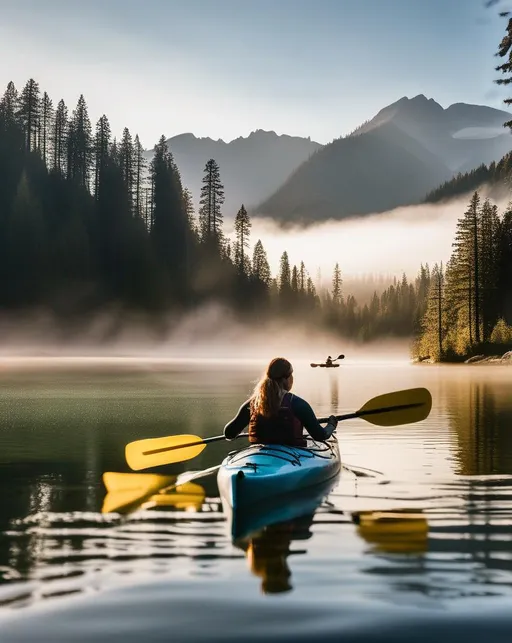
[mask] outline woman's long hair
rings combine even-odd
[[[292,366],[289,361],[281,357],[277,357],[270,362],[265,373],[255,387],[250,403],[251,415],[257,414],[267,418],[275,416],[278,413],[283,395],[283,383],[290,375],[292,371]]]

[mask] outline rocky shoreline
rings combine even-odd
[[[447,364],[472,364],[479,365],[483,364],[504,365],[512,365],[512,351],[508,351],[502,355],[478,355],[472,356],[466,359],[462,359],[459,361],[438,361],[434,360],[429,357],[421,358],[415,358],[411,361],[416,364],[438,364],[442,363]]]

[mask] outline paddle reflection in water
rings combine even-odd
[[[414,554],[426,553],[428,549],[428,522],[424,514],[420,510],[406,509],[401,509],[378,511],[369,511],[353,512],[352,517],[354,522],[357,526],[357,532],[366,542],[372,546],[371,551],[375,553]]]
[[[103,479],[107,492],[103,502],[102,513],[128,513],[139,508],[152,508],[162,506],[174,506],[179,509],[200,509],[205,498],[205,493],[202,486],[184,480],[202,477],[210,471],[203,471],[196,475],[166,476],[154,474],[140,474],[109,472],[104,473]]]

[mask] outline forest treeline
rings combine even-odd
[[[492,188],[494,186],[500,186],[508,189],[512,175],[512,152],[505,154],[499,162],[492,162],[488,165],[482,164],[478,167],[470,171],[463,173],[459,173],[450,180],[445,182],[435,189],[428,193],[425,199],[425,203],[434,203],[464,195],[479,190],[482,186],[487,185]]]
[[[125,311],[142,311],[155,319],[170,312],[179,313],[213,300],[232,306],[241,317],[259,320],[281,317],[325,327],[362,340],[384,335],[409,336],[421,318],[427,286],[423,272],[412,285],[404,277],[361,306],[352,295],[343,295],[340,267],[335,265],[331,288],[321,288],[319,292],[303,261],[291,266],[286,251],[282,253],[278,275],[272,275],[265,249],[260,239],[251,245],[251,219],[242,203],[235,219],[235,240],[227,239],[223,229],[224,189],[218,164],[212,158],[205,163],[198,213],[194,212],[192,196],[184,185],[164,135],[156,145],[152,161],[147,165],[139,137],[125,128],[120,140],[113,139],[108,118],[103,114],[93,129],[83,95],[71,112],[62,99],[56,106],[31,78],[20,92],[10,82],[0,102],[0,307],[4,311],[48,310],[67,324],[86,321],[88,316],[113,304]]]
[[[489,199],[482,201],[478,192],[474,192],[464,214],[458,221],[452,254],[445,268],[441,265],[435,265],[430,275],[430,282],[425,313],[415,342],[414,351],[417,357],[429,357],[435,361],[454,360],[476,353],[496,353],[512,350],[512,203],[501,215]]]
[[[219,166],[214,159],[206,160],[197,214],[164,135],[155,146],[152,161],[147,164],[139,137],[125,128],[120,141],[113,138],[108,118],[103,114],[93,129],[83,95],[71,112],[61,99],[56,106],[31,78],[20,93],[11,82],[0,101],[0,307],[3,312],[47,309],[68,328],[85,323],[94,313],[113,307],[124,312],[143,312],[149,319],[163,320],[171,313],[181,313],[213,300],[229,306],[243,319],[259,322],[281,318],[330,330],[364,342],[381,337],[418,337],[423,351],[429,346],[434,294],[442,269],[422,265],[416,278],[410,282],[404,275],[363,304],[344,291],[340,265],[335,265],[330,286],[317,288],[303,261],[293,266],[284,250],[277,275],[272,275],[262,240],[251,243],[251,219],[242,203],[235,218],[234,240],[225,236],[223,220],[224,189]],[[478,277],[465,277],[461,265],[472,270],[467,247],[455,269],[448,266],[442,287],[441,300],[449,303],[450,279],[458,279],[454,292],[472,292],[452,309],[458,311],[457,334],[466,317],[468,342],[488,341],[499,318],[511,319],[503,303],[508,294],[505,276],[510,267],[505,250],[510,224],[508,211],[500,220],[493,206],[486,203],[471,220],[477,228],[479,266]],[[442,313],[442,351],[460,349],[462,340],[452,340],[446,311]],[[490,268],[485,258],[489,252],[501,262]],[[456,243],[472,243],[467,230]]]

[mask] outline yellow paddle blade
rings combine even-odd
[[[107,472],[103,474],[103,481],[108,493],[105,496],[102,508],[102,513],[125,512],[138,506],[151,495],[155,494],[158,490],[171,485],[176,481],[176,476],[165,476],[150,474],[135,474],[127,473]]]
[[[137,470],[185,461],[193,458],[200,454],[206,446],[202,438],[198,436],[185,434],[185,435],[170,436],[140,440],[132,442],[126,445],[125,450],[126,461],[132,470]]]
[[[432,398],[430,392],[424,388],[413,388],[381,395],[370,400],[356,413],[370,423],[379,426],[394,426],[413,423],[421,421],[427,418],[430,412],[432,404]],[[382,413],[379,412],[367,414],[365,413],[369,411],[376,411],[382,408]]]
[[[176,476],[166,476],[154,474],[148,474],[144,473],[140,474],[113,472],[105,472],[103,475],[103,482],[108,492],[151,489],[156,490],[168,486],[176,481]]]
[[[376,551],[391,553],[421,553],[428,550],[428,523],[421,511],[396,510],[394,511],[366,511],[352,516],[358,524],[358,533],[366,542],[374,546]]]
[[[206,496],[204,488],[200,485],[192,483],[186,483],[176,487],[175,491],[171,493],[158,493],[152,496],[144,503],[143,508],[164,507],[174,507],[185,510],[194,510],[198,511],[202,506]]]

